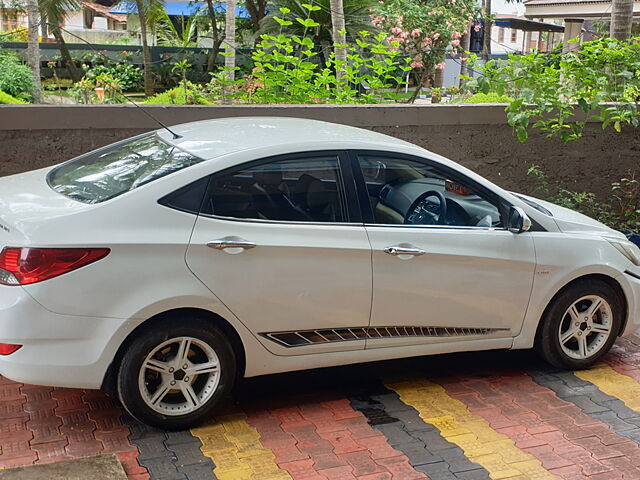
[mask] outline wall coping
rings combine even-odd
[[[347,124],[360,127],[474,125],[506,124],[505,105],[498,104],[444,105],[290,105],[266,105],[197,106],[191,105],[147,105],[142,107],[167,125],[174,125],[193,121],[225,117],[250,116],[282,116],[314,119]],[[112,105],[0,105],[0,130],[54,130],[77,129],[154,129],[159,126],[132,104]]]

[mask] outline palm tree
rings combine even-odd
[[[35,85],[35,89],[33,99],[34,103],[40,103],[42,100],[41,81],[40,72],[40,55],[38,39],[38,30],[39,16],[37,0],[27,0],[28,30],[28,43],[27,54],[29,66],[31,69]]]
[[[633,16],[633,0],[612,0],[612,8],[610,30],[610,37],[616,39],[626,41],[631,35],[631,31]]]
[[[343,76],[347,58],[346,41],[345,16],[343,0],[330,0],[330,4],[332,25],[332,32],[334,48],[334,52],[336,63],[336,79],[339,84]]]
[[[152,62],[150,49],[148,43],[148,28],[150,24],[150,17],[153,16],[155,11],[157,16],[158,5],[164,11],[162,4],[159,0],[136,0],[137,13],[139,20],[143,55],[144,75],[144,92],[146,97],[153,96],[155,92],[152,68]]]
[[[482,56],[485,61],[487,61],[490,59],[491,51],[491,40],[492,20],[491,22],[492,9],[491,0],[482,0],[483,17],[484,23],[483,37]]]
[[[40,16],[47,25],[49,30],[54,37],[58,46],[63,63],[67,70],[73,82],[79,81],[82,76],[82,71],[78,69],[72,58],[63,36],[61,26],[63,24],[68,11],[81,10],[81,3],[77,0],[39,0],[39,6]]]
[[[235,80],[235,65],[236,61],[235,54],[235,48],[236,44],[235,39],[236,25],[236,16],[235,12],[236,6],[236,0],[226,0],[225,38],[225,69],[227,73],[228,81],[231,82]],[[231,98],[229,89],[226,85],[223,94],[223,99],[225,104],[231,104]]]
[[[181,17],[181,29],[178,29],[167,13],[163,10],[158,19],[159,21],[156,26],[158,45],[185,48],[193,47],[197,45],[197,27],[198,19],[197,15],[192,15],[185,20],[185,16]]]

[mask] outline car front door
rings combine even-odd
[[[492,338],[494,347],[510,346],[510,340],[521,328],[531,292],[535,267],[535,251],[530,233],[514,234],[504,228],[503,218],[507,215],[498,197],[453,170],[417,157],[405,157],[379,152],[353,152],[352,157],[360,191],[361,204],[365,205],[365,225],[373,251],[373,294],[372,313],[366,348],[396,345],[446,343]]]
[[[267,349],[279,355],[289,355],[363,349],[366,328],[369,322],[372,282],[370,245],[358,209],[351,206],[355,201],[355,187],[350,171],[350,163],[341,152],[318,152],[263,159],[212,175],[187,253],[187,263],[196,276],[250,329]]]

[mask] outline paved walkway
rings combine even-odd
[[[191,431],[165,432],[147,427],[124,415],[117,403],[99,392],[39,387],[19,384],[0,378],[0,467],[6,468],[109,453],[117,454],[130,480],[220,479],[291,480],[484,479],[589,479],[593,480],[640,479],[640,337],[619,339],[612,352],[595,369],[567,373],[546,366],[529,352],[492,352],[429,357],[271,376],[242,381],[227,405],[222,405],[208,423]]]

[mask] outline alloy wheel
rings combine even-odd
[[[571,304],[564,314],[559,326],[558,332],[560,345],[564,353],[571,358],[581,360],[590,358],[601,350],[611,335],[613,323],[613,315],[611,306],[603,297],[596,295],[588,295],[580,298]]]
[[[138,385],[142,398],[146,405],[156,412],[169,416],[183,415],[196,411],[212,397],[218,386],[220,379],[220,361],[214,349],[206,343],[196,338],[184,336],[170,339],[157,346],[148,354],[143,363],[138,376]]]

